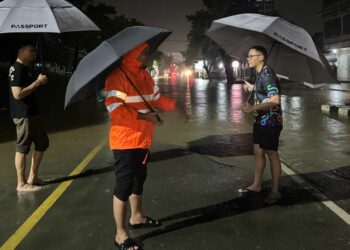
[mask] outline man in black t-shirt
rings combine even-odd
[[[43,157],[44,151],[49,147],[49,141],[45,130],[43,124],[38,115],[35,93],[39,86],[46,84],[48,80],[46,76],[41,74],[35,79],[30,69],[35,60],[36,54],[35,48],[31,41],[21,41],[18,52],[16,62],[11,66],[9,71],[10,97],[10,115],[16,126],[17,136],[15,162],[17,173],[17,191],[37,191],[43,183],[38,177],[38,168]],[[29,153],[32,142],[36,146],[32,156],[32,163],[29,175],[27,180],[25,179],[26,155]]]
[[[281,161],[278,153],[279,139],[283,126],[281,103],[281,93],[279,81],[275,73],[266,63],[266,49],[260,46],[254,46],[249,51],[247,60],[250,68],[256,69],[257,75],[255,85],[245,82],[244,89],[247,91],[254,91],[255,97],[255,101],[254,105],[248,103],[243,106],[243,111],[247,113],[253,112],[255,117],[253,131],[253,136],[255,163],[255,176],[253,184],[245,188],[240,189],[239,192],[243,195],[258,193],[261,191],[261,186],[262,178],[266,163],[265,154],[266,154],[270,162],[272,178],[272,189],[266,200],[267,204],[272,204],[276,202],[280,199],[279,185],[281,173]]]

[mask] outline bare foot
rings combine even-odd
[[[35,179],[31,178],[28,178],[27,183],[31,185],[40,186],[46,185],[46,181],[44,181],[38,178],[33,178]]]
[[[33,192],[38,191],[42,188],[39,186],[37,186],[26,183],[27,184],[25,184],[22,186],[17,186],[17,191],[20,192]]]
[[[131,225],[138,224],[142,224],[146,222],[147,221],[147,217],[142,215],[142,216],[135,217],[133,218],[131,217],[129,222]]]
[[[125,240],[129,238],[127,232],[126,234],[126,230],[125,232],[118,232],[115,238],[115,241],[119,244],[123,243]]]

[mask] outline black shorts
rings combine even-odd
[[[113,150],[113,154],[115,162],[115,171],[116,181],[114,191],[114,196],[123,201],[127,201],[131,194],[140,195],[143,193],[143,186],[146,179],[147,173],[147,161],[149,150],[147,149],[127,149],[125,150]]]
[[[278,151],[279,143],[279,138],[283,127],[281,126],[262,126],[258,124],[254,124],[253,133],[253,143],[255,144],[259,144],[261,148],[265,150]]]

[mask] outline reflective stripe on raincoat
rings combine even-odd
[[[151,147],[153,132],[155,125],[150,122],[144,120],[138,119],[138,113],[146,113],[150,112],[147,106],[144,102],[141,97],[130,83],[123,72],[118,67],[108,76],[105,82],[105,88],[107,92],[107,96],[105,102],[106,107],[109,112],[111,122],[110,129],[110,150],[117,149],[149,148]],[[153,108],[168,111],[175,109],[175,100],[161,96],[158,86],[155,85],[153,80],[147,71],[141,67],[141,63],[137,59],[142,52],[149,45],[143,44],[134,49],[123,57],[121,65],[131,79],[142,94],[144,98],[148,101]]]

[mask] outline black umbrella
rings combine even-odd
[[[148,43],[151,53],[172,33],[166,29],[154,27],[140,26],[133,26],[125,29],[111,38],[104,41],[95,49],[82,59],[69,81],[66,92],[65,101],[65,108],[69,105],[82,100],[95,93],[96,89],[100,89],[104,88],[104,82],[109,73],[117,66],[121,57],[139,45],[146,42]]]

